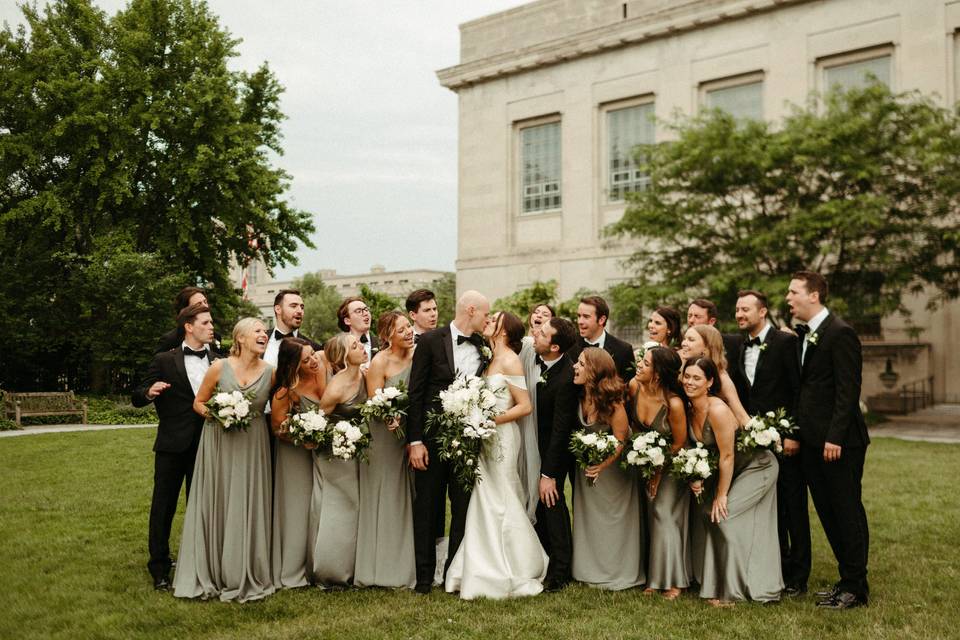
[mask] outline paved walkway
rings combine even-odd
[[[889,416],[887,421],[873,426],[870,430],[871,437],[887,437],[905,440],[960,444],[960,404],[941,404],[903,416]],[[122,429],[155,428],[157,424],[119,425],[88,425],[68,424],[66,425],[45,425],[29,426],[17,431],[0,431],[0,438],[22,436],[35,434]]]

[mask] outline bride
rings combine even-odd
[[[521,321],[510,313],[502,312],[494,315],[484,328],[484,336],[492,346],[493,357],[484,375],[491,388],[498,389],[498,407],[502,412],[497,418],[497,436],[487,443],[479,461],[480,479],[474,487],[467,512],[464,537],[448,569],[445,586],[446,592],[459,592],[462,599],[484,597],[496,599],[535,595],[541,592],[548,559],[528,518],[523,501],[523,488],[519,477],[520,431],[516,421],[533,411],[519,355],[524,331]]]

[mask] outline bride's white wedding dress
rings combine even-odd
[[[523,501],[524,491],[519,478],[520,430],[515,421],[498,425],[497,437],[488,442],[479,461],[480,480],[474,487],[467,512],[464,538],[448,569],[445,586],[446,592],[459,592],[462,599],[483,597],[496,599],[535,595],[543,591],[542,583],[547,570],[548,558],[527,515]],[[514,405],[507,384],[526,390],[525,377],[494,374],[486,379],[492,388],[504,390],[498,396],[498,408],[504,412]]]

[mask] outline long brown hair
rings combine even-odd
[[[273,397],[282,391],[286,394],[297,387],[300,383],[299,370],[304,346],[310,346],[307,341],[297,337],[290,336],[281,340],[278,351],[278,362],[276,372],[276,380],[270,396]]]
[[[584,397],[593,407],[598,422],[609,422],[618,404],[622,405],[624,394],[624,384],[619,378],[615,364],[609,353],[602,349],[594,347],[588,347],[581,352],[584,359],[586,380],[583,386]]]
[[[522,347],[522,341],[524,334],[524,328],[518,317],[507,311],[503,311],[498,314],[497,323],[494,333],[494,337],[502,332],[506,338],[507,346],[518,355]]]
[[[692,327],[701,337],[706,347],[704,355],[714,363],[721,373],[727,369],[727,363],[722,335],[716,328],[711,325],[697,325]]]
[[[394,310],[383,313],[379,316],[377,324],[377,335],[380,342],[380,349],[386,351],[391,345],[390,340],[394,333],[397,322],[402,318],[406,317],[402,312]]]

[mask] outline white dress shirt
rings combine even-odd
[[[588,346],[594,346],[598,348],[603,349],[605,344],[605,339],[607,335],[606,331],[604,330],[599,337],[594,343],[588,339],[584,337],[583,339],[586,341]]]
[[[451,321],[450,326],[455,368],[455,375],[458,377],[463,377],[475,375],[480,367],[481,361],[479,350],[470,342],[464,342],[458,345],[458,337],[466,334],[461,333]]]
[[[801,365],[803,364],[807,351],[810,335],[816,332],[819,327],[829,314],[829,310],[825,306],[821,311],[812,318],[810,320],[807,324],[809,328],[809,331],[806,335],[802,346]]]
[[[196,395],[205,376],[210,366],[209,357],[198,357],[190,355],[183,355],[186,373],[194,395]],[[181,344],[181,349],[186,348],[190,348],[185,341]],[[208,346],[204,345],[204,351],[208,350]]]
[[[751,386],[754,384],[756,368],[758,363],[762,345],[767,335],[773,326],[768,322],[757,336],[760,341],[761,345],[751,345],[746,348],[744,352],[744,369]]]
[[[275,369],[278,363],[280,341],[276,337],[276,328],[270,330],[268,343],[262,359],[269,364]],[[268,401],[264,409],[264,414],[269,414],[271,410],[270,402]],[[298,329],[292,331],[288,336],[298,337]]]

